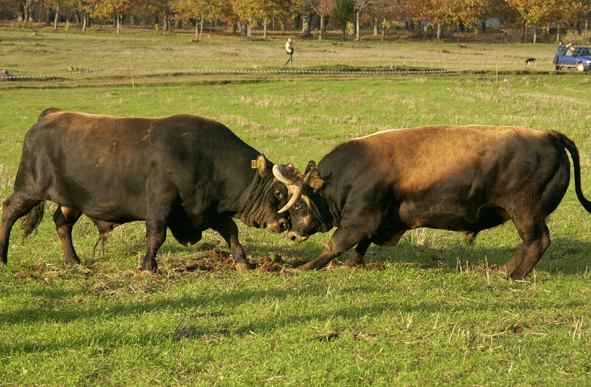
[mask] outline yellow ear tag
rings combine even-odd
[[[253,169],[257,169],[258,167],[258,161],[256,160],[251,160],[251,168]]]

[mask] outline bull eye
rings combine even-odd
[[[302,207],[300,203],[295,203],[297,204],[294,204],[293,208],[294,210],[298,210],[302,208],[300,207]]]
[[[274,194],[278,199],[282,199],[282,194],[280,190],[275,190]]]

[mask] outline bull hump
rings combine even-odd
[[[46,109],[39,115],[38,120],[39,121],[41,120],[48,115],[54,113],[61,112],[62,110],[56,107],[51,107]]]

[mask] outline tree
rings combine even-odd
[[[174,0],[171,4],[171,8],[181,20],[185,21],[194,20],[195,22],[195,41],[203,37],[203,20],[206,18],[213,18],[217,16],[221,9],[220,4],[209,0]],[[201,26],[201,31],[199,34],[199,26]]]
[[[361,13],[372,4],[374,0],[354,0],[354,5],[356,17],[356,21],[355,40],[360,40],[360,21],[361,23],[360,17]]]
[[[319,40],[322,40],[325,28],[327,17],[329,17],[335,8],[336,4],[336,0],[307,0],[308,6],[317,13],[320,17],[320,31]]]
[[[343,41],[345,41],[346,37],[347,23],[351,22],[355,19],[356,13],[355,4],[354,0],[336,0],[336,4],[333,12],[333,16],[337,23],[342,29],[343,33]]]
[[[121,29],[121,21],[123,15],[131,4],[131,0],[89,0],[89,8],[91,9],[91,13],[96,17],[109,19],[115,16],[116,32],[119,36]]]
[[[510,9],[514,11],[517,16],[516,22],[524,27],[523,39],[525,43],[525,28],[532,25],[534,28],[534,34],[533,43],[536,43],[537,37],[537,27],[541,25],[547,25],[555,18],[557,9],[555,0],[506,0]]]
[[[404,8],[406,5],[406,0],[375,0],[368,12],[377,22],[381,29],[381,41],[385,41],[386,30],[390,28],[395,23],[393,22],[403,20],[404,14]]]

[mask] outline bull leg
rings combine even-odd
[[[58,206],[53,216],[54,222],[56,226],[56,230],[62,246],[65,256],[65,260],[66,264],[80,264],[80,260],[75,251],[72,241],[72,228],[82,214],[78,211],[63,207]]]
[[[500,269],[506,273],[510,273],[510,277],[514,280],[523,280],[536,264],[549,246],[550,242],[549,231],[544,221],[532,221],[516,219],[515,223],[520,236],[523,240],[523,244],[516,254]]]
[[[368,237],[359,242],[345,263],[346,267],[354,267],[358,265],[363,264],[363,259],[366,252],[372,242]]]
[[[156,272],[158,266],[155,258],[160,247],[166,240],[166,235],[168,224],[168,219],[171,213],[172,207],[172,200],[170,203],[164,202],[157,203],[148,201],[148,207],[150,210],[146,217],[146,227],[147,251],[142,264],[142,270]]]
[[[158,266],[155,258],[159,249],[166,239],[166,228],[167,230],[166,222],[159,222],[156,224],[152,224],[147,221],[146,223],[147,251],[142,264],[142,271],[148,271],[157,272],[157,268]]]
[[[224,238],[228,245],[233,259],[235,263],[235,267],[238,272],[244,272],[253,269],[246,257],[245,253],[238,239],[238,228],[233,220],[228,217],[217,217],[213,222],[211,228],[219,233]]]
[[[20,218],[28,213],[37,205],[43,201],[37,200],[29,200],[20,198],[13,195],[4,201],[3,206],[2,217],[0,225],[0,252],[2,261],[5,265],[7,262],[7,255],[11,230],[15,222]]]
[[[322,268],[326,265],[333,259],[339,256],[354,246],[367,239],[366,237],[360,236],[358,232],[352,231],[354,228],[348,228],[339,226],[327,244],[320,256],[305,264],[296,268],[299,270],[310,270]],[[362,247],[366,243],[362,242]],[[365,249],[367,250],[368,245]]]

